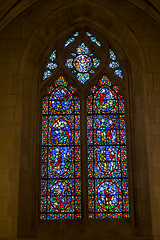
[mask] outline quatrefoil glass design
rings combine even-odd
[[[94,72],[93,68],[97,68],[99,66],[100,62],[101,61],[96,58],[93,58],[94,53],[92,53],[90,52],[88,47],[86,46],[84,42],[83,42],[76,48],[77,52],[76,53],[72,53],[73,58],[67,59],[66,66],[71,69],[73,69],[72,73],[76,73],[77,74],[77,78],[83,85],[88,79],[89,81],[90,74],[94,73]]]

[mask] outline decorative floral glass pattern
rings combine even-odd
[[[71,69],[73,69],[72,72],[73,73],[77,73],[77,77],[79,81],[83,84],[89,79],[89,73],[94,73],[94,72],[93,68],[97,68],[99,66],[100,62],[97,58],[92,58],[93,54],[94,53],[90,53],[89,48],[82,42],[80,46],[76,48],[77,52],[78,53],[72,53],[72,55],[74,58],[67,59],[66,66]]]
[[[42,107],[42,154],[41,187],[41,219],[76,219],[81,217],[80,196],[80,120],[80,103],[78,98],[73,93],[77,90],[73,87],[67,87],[67,81],[61,76],[55,81],[55,87],[51,86],[47,88],[48,95],[43,98]]]
[[[89,211],[89,219],[114,218],[129,218],[129,212],[128,190],[127,169],[126,145],[125,122],[125,118],[124,101],[122,96],[118,94],[119,90],[119,85],[111,86],[110,80],[105,75],[100,81],[100,87],[94,86],[91,89],[93,94],[88,97],[87,105],[88,113],[87,125],[88,145],[88,181]]]
[[[47,69],[45,70],[43,76],[43,80],[45,80],[51,76],[52,75],[52,71],[58,67],[57,65],[58,64],[54,62],[56,59],[56,50],[54,50],[50,56],[50,58],[51,62],[48,62],[46,66]]]
[[[109,63],[109,67],[113,69],[114,69],[114,74],[120,78],[123,79],[122,69],[121,71],[119,68],[119,62],[118,61],[114,61],[116,60],[116,56],[114,52],[110,49],[109,48],[109,53],[111,62]]]

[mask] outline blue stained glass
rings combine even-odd
[[[116,69],[118,70],[115,70],[114,74],[115,72],[115,76],[116,74],[119,78],[123,79],[122,71],[120,69]]]
[[[100,62],[97,58],[93,58],[93,66],[96,68],[99,66]]]
[[[127,177],[127,167],[126,144],[125,124],[124,107],[124,101],[123,97],[117,94],[120,88],[116,85],[113,86],[107,76],[103,76],[100,80],[100,87],[94,86],[91,88],[92,94],[88,97],[87,104],[88,115],[87,120],[88,151],[88,188],[89,210],[89,219],[120,218],[128,218],[129,216],[128,182]]]
[[[119,67],[119,62],[110,62],[109,65],[109,67],[114,69],[115,68]]]
[[[75,41],[75,36],[76,38],[79,34],[79,32],[75,32],[73,35],[73,37],[69,38],[66,42],[64,46],[65,47],[66,47],[70,44]]]
[[[47,69],[48,68],[51,70],[57,68],[57,64],[55,63],[48,63],[47,65]]]
[[[69,68],[73,68],[73,59],[67,59],[66,66]]]
[[[55,87],[51,86],[47,87],[48,95],[43,98],[42,105],[42,148],[41,171],[41,210],[40,219],[77,219],[81,218],[81,194],[80,171],[80,102],[77,96],[73,95],[77,88],[71,87],[67,87],[67,83],[63,76],[60,76],[55,82]]]
[[[110,55],[110,59],[114,61],[116,60],[116,56],[112,50],[110,49],[109,48]]]
[[[52,75],[51,71],[47,70],[46,70],[43,75],[43,80],[44,80],[48,78]]]
[[[87,32],[86,31],[86,35],[89,37],[93,36],[92,35],[91,33]]]
[[[89,74],[87,73],[78,73],[77,76],[78,80],[83,84],[89,79]]]
[[[66,47],[76,39],[72,37],[70,38],[66,41],[66,42],[64,46]]]
[[[75,37],[76,37],[80,34],[77,32],[74,34],[72,35]]]
[[[89,52],[89,48],[82,42],[80,46],[75,50],[77,50],[77,54],[88,54]]]
[[[50,56],[50,60],[54,61],[56,58],[56,50],[54,50]]]
[[[43,74],[43,80],[47,79],[48,78],[52,75],[52,71],[49,71],[52,70],[53,70],[57,68],[58,67],[57,63],[55,63],[52,61],[56,60],[56,50],[54,50],[50,56],[50,59],[52,62],[48,62],[46,66],[47,69],[48,67],[48,69],[45,70]],[[50,69],[51,70],[47,70],[49,69]]]
[[[89,73],[94,73],[94,70],[93,72],[92,67],[96,68],[99,66],[100,62],[97,58],[92,58],[93,52],[92,54],[90,53],[89,55],[89,48],[82,42],[76,49],[78,54],[72,53],[71,54],[74,58],[67,59],[66,63],[65,65],[69,68],[73,68],[75,69],[71,72],[74,73],[78,72],[77,75],[78,80],[83,84],[89,79]]]
[[[96,43],[98,47],[101,47],[101,43],[93,36],[92,35],[91,33],[87,32],[86,31],[86,35],[91,38],[89,39],[94,43]]]
[[[92,67],[92,63],[91,58],[85,55],[81,55],[77,56],[74,60],[74,66],[78,72],[88,72],[88,70]]]
[[[75,53],[71,53],[72,56],[76,57],[76,54]]]
[[[91,41],[97,44],[97,46],[101,47],[101,43],[98,41],[97,40],[95,37],[91,37]]]

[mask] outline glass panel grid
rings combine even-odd
[[[127,173],[126,140],[125,129],[124,102],[123,97],[117,94],[117,88],[111,88],[111,86],[104,85],[102,79],[106,79],[103,77],[100,82],[101,87],[97,90],[93,92],[94,94],[89,96],[87,109],[88,109],[87,125],[88,145],[88,185],[89,207],[89,218],[92,219],[117,218],[128,218],[129,216],[128,188]]]
[[[76,89],[68,88],[66,87],[66,83],[61,77],[56,81],[55,88],[50,87],[50,95],[43,98],[42,105],[42,147],[41,180],[41,219],[77,219],[81,217],[80,194],[81,194],[80,173],[80,100],[71,93]]]

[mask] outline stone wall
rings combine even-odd
[[[66,237],[74,239],[78,231],[80,231],[79,239],[84,238],[101,239],[118,235],[124,236],[128,239],[142,237],[146,239],[160,239],[160,160],[160,80],[160,27],[152,18],[131,4],[121,0],[68,1],[41,0],[35,5],[17,17],[0,32],[0,108],[1,112],[0,125],[0,209],[0,238],[32,237],[36,236],[43,238],[53,236],[58,240],[58,234],[63,239],[66,232]],[[37,218],[39,202],[38,193],[40,165],[37,157],[40,149],[39,119],[40,107],[39,100],[40,78],[43,69],[44,63],[59,39],[75,29],[84,25],[88,26],[112,42],[122,53],[128,72],[130,109],[131,123],[129,140],[131,144],[129,152],[129,174],[131,194],[131,220],[127,223],[114,220],[97,223],[85,222],[80,226],[62,223],[39,223]],[[101,233],[104,228],[108,229],[102,235]],[[93,232],[96,226],[97,232]]]

